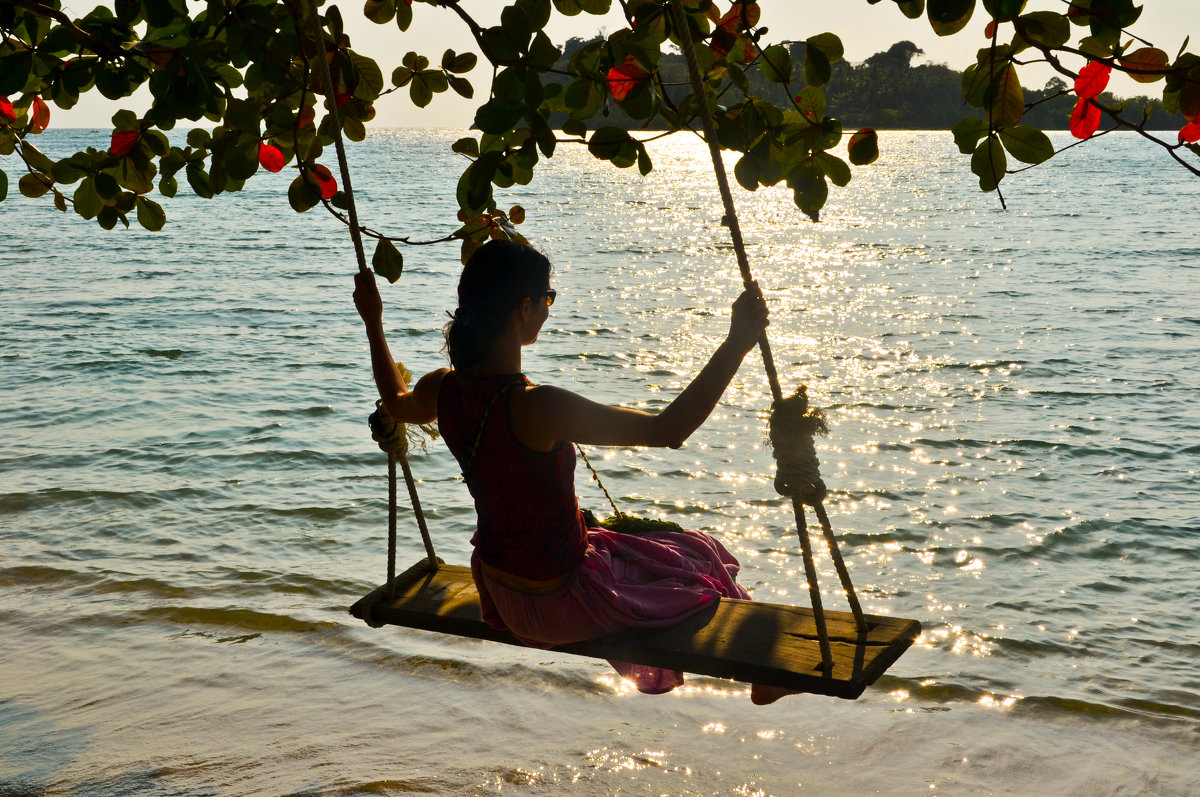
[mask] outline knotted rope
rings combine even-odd
[[[825,486],[821,478],[812,438],[817,428],[813,423],[804,388],[791,397],[784,399],[765,331],[758,343],[773,397],[771,431],[780,476],[776,481],[777,490],[792,501],[824,666],[827,672],[832,668],[832,654],[803,507],[806,503],[813,506],[821,525],[859,631],[866,631],[866,623],[823,506]],[[709,98],[697,60],[688,18],[679,0],[669,0],[672,21],[688,66],[690,80],[724,208],[722,222],[729,230],[744,286],[750,288],[753,280],[715,129]]]
[[[397,537],[397,492],[396,463],[400,462],[413,509],[427,554],[428,570],[436,571],[439,564],[421,507],[414,478],[407,459],[408,442],[405,426],[391,418],[380,400],[376,402],[376,410],[368,419],[373,438],[388,455],[389,497],[389,522],[387,580],[389,598],[394,593]],[[326,93],[325,107],[332,117],[336,153],[348,211],[349,227],[356,255],[359,273],[369,273],[359,225],[336,101],[336,95],[323,34],[319,27],[317,10],[314,2],[309,17],[309,31],[317,42]],[[369,606],[363,616],[371,618]]]

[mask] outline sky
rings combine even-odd
[[[865,0],[759,0],[763,11],[761,23],[769,28],[765,41],[800,40],[827,30],[841,36],[849,62],[860,62],[902,40],[911,40],[926,52],[916,63],[944,63],[961,70],[974,61],[975,52],[987,43],[983,30],[987,20],[981,5],[970,25],[954,37],[937,38],[926,19],[907,20],[890,0],[872,6]],[[461,52],[476,49],[467,29],[452,11],[415,2],[413,25],[402,34],[394,23],[378,26],[363,18],[360,2],[338,2],[354,49],[378,60],[386,79],[407,50],[415,50],[436,64],[446,48]],[[489,74],[482,64],[467,76],[475,86],[475,99],[466,100],[451,92],[437,95],[429,107],[420,109],[411,104],[405,91],[397,91],[377,102],[377,116],[371,127],[469,127],[476,106],[484,100]],[[1200,0],[1145,0],[1142,18],[1133,29],[1135,33],[1174,57],[1189,32],[1195,36],[1190,51],[1200,50]],[[141,113],[149,103],[145,92],[116,105],[92,90],[72,111],[56,111],[53,124],[64,127],[109,127],[112,114],[121,106]],[[572,36],[589,38],[601,30],[612,31],[625,25],[618,8],[604,18],[583,14],[570,18],[555,14],[546,32],[560,45]],[[498,0],[461,0],[464,7],[483,24],[495,24],[505,3]],[[1109,89],[1120,96],[1161,93],[1161,85],[1140,86],[1115,75]],[[1043,67],[1022,70],[1023,82],[1030,88],[1041,88],[1054,73]],[[78,0],[66,0],[63,7],[73,16],[83,16],[95,3]],[[1061,10],[1064,0],[1030,0],[1026,10]],[[722,8],[728,0],[717,0]]]

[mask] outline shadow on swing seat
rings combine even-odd
[[[628,662],[848,699],[855,699],[910,647],[922,629],[918,620],[868,615],[866,633],[858,632],[852,613],[825,611],[833,669],[824,671],[812,609],[737,599],[722,599],[673,627],[657,629],[635,628],[592,640],[548,648],[553,651]],[[522,642],[506,632],[498,631],[481,620],[479,597],[469,568],[442,564],[433,573],[424,559],[396,578],[389,597],[388,585],[383,585],[355,603],[349,613],[373,625],[393,625],[523,646]]]

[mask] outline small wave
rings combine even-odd
[[[214,608],[176,606],[149,608],[140,613],[144,617],[179,625],[217,626],[250,631],[272,631],[302,633],[338,627],[336,623],[325,621],[314,621],[302,620],[288,616],[246,609]]]
[[[141,349],[140,352],[151,357],[157,357],[175,360],[182,356],[185,352],[181,349]]]

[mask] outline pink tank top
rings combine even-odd
[[[586,529],[577,504],[574,488],[575,451],[566,441],[549,452],[537,452],[520,443],[511,429],[509,410],[511,394],[529,382],[520,374],[461,379],[453,370],[442,379],[438,402],[438,428],[460,465],[477,510],[478,526],[472,542],[485,563],[495,568],[531,580],[551,580],[574,570],[583,558],[587,546]]]

